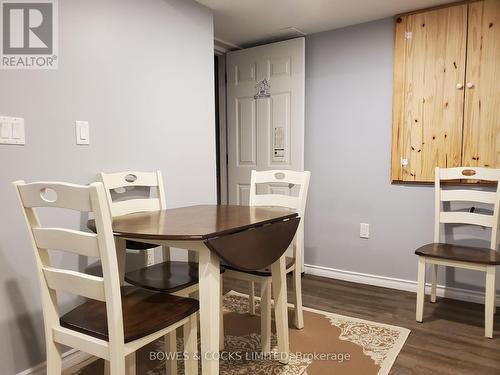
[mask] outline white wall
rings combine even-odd
[[[169,206],[216,202],[214,114],[213,37],[212,17],[209,11],[193,2],[182,0],[94,0],[76,1],[60,0],[59,5],[60,39],[59,69],[54,71],[0,71],[0,115],[24,117],[26,122],[26,146],[0,146],[0,374],[13,374],[43,361],[45,357],[41,308],[32,250],[11,182],[17,179],[33,180],[61,180],[87,184],[93,180],[97,172],[130,169],[163,171]],[[74,123],[77,119],[90,121],[91,145],[75,146]],[[64,222],[78,226],[82,220],[79,216],[52,214],[41,217],[51,222]],[[78,267],[85,266],[85,261],[68,256],[56,257],[56,262]]]
[[[305,263],[342,270],[416,281],[417,259],[413,252],[416,248],[433,240],[433,186],[395,185],[390,183],[390,171],[392,107],[392,69],[394,30],[392,18],[308,36],[306,40],[306,99],[305,168],[312,171],[306,219]],[[484,274],[471,271],[449,269],[440,273],[440,283],[464,289],[484,290]],[[472,230],[455,226],[447,231],[445,240],[458,242],[471,237],[465,244],[489,247],[490,230],[482,229]],[[371,227],[371,239],[359,239],[359,222],[369,223]]]

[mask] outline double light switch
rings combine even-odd
[[[20,118],[0,116],[0,144],[24,145],[25,143],[24,118]]]

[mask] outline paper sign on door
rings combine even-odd
[[[282,127],[275,127],[274,129],[273,144],[273,161],[283,161],[285,157],[285,139],[284,128]]]

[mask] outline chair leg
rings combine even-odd
[[[255,288],[254,283],[255,282],[251,281],[249,283],[249,314],[254,315],[255,315]]]
[[[124,359],[126,358],[124,358],[120,361],[110,361],[110,374],[113,375],[121,375],[125,374],[129,375],[130,374],[129,369],[129,364],[131,364]]]
[[[270,278],[268,278],[262,282],[261,287],[261,342],[262,352],[266,353],[270,352],[271,348],[271,282]]]
[[[60,345],[52,341],[47,343],[47,374],[56,375],[60,375],[62,372],[62,355]]]
[[[162,258],[163,262],[170,261],[170,247],[166,246],[162,246]]]
[[[425,257],[419,256],[418,261],[418,283],[417,292],[416,315],[416,321],[422,322],[423,318],[423,313],[425,293],[425,276],[426,266]]]
[[[198,350],[197,335],[197,314],[195,313],[190,316],[187,323],[183,326],[184,346],[184,351],[187,355],[185,361],[185,375],[198,375],[198,362],[196,358],[197,348]]]
[[[224,322],[223,301],[224,294],[223,289],[223,279],[221,276],[220,285],[221,294],[220,301],[220,317],[219,321],[220,325],[219,332],[219,348],[221,351],[224,350]]]
[[[296,268],[293,272],[293,277],[294,297],[295,311],[294,324],[297,329],[304,329],[303,308],[302,300],[301,281],[301,273]]]
[[[110,375],[120,375],[129,374],[126,370],[129,366],[131,360],[129,357],[128,361],[123,354],[123,346],[115,345],[111,345],[109,352],[109,361]]]
[[[122,238],[118,237],[114,237],[115,243],[116,251],[120,281],[120,285],[125,285],[124,277],[126,269],[126,240]]]
[[[198,300],[199,300],[199,290],[195,290],[195,291],[191,293],[186,297],[192,298]]]
[[[177,350],[177,342],[176,331],[174,330],[164,336],[164,349],[166,354],[166,358],[165,365],[166,375],[177,375],[177,360],[176,356]]]
[[[437,277],[438,265],[434,264],[432,264],[431,279],[431,297],[430,299],[431,303],[435,303],[436,301],[437,280]]]
[[[485,336],[489,338],[493,338],[494,318],[495,303],[496,295],[495,274],[496,270],[495,266],[486,266],[486,281],[485,320]]]
[[[136,353],[134,352],[126,356],[125,360],[126,364],[126,375],[136,375]]]

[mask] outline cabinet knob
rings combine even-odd
[[[474,84],[472,82],[468,82],[466,86],[470,89],[474,87]]]
[[[463,84],[459,83],[456,85],[456,88],[460,90],[463,89],[464,85],[463,87]]]

